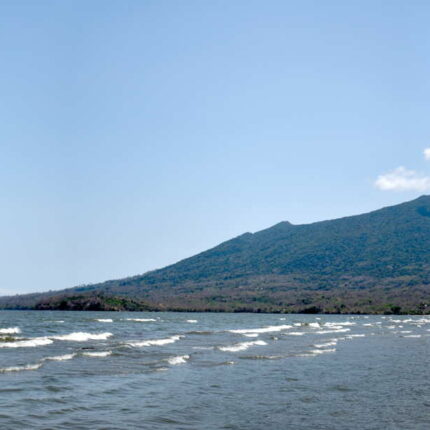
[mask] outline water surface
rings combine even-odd
[[[430,317],[249,314],[180,313],[17,312],[0,312],[0,428],[12,429],[263,429],[430,429],[430,383],[429,379]]]

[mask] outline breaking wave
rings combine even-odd
[[[254,346],[262,346],[267,345],[267,343],[261,340],[256,340],[258,341],[244,342],[233,345],[228,346],[218,347],[219,350],[227,352],[236,352],[246,350],[251,347]]]
[[[84,356],[98,358],[103,358],[111,355],[112,353],[112,351],[103,351],[101,352],[84,352],[82,355]]]
[[[312,349],[311,354],[319,355],[317,354],[330,353],[334,352],[337,350],[334,348],[330,349],[319,349],[313,350]]]
[[[169,364],[174,365],[183,364],[191,357],[188,355],[184,355],[182,356],[177,356],[170,358],[167,360]]]
[[[293,327],[290,325],[281,325],[279,326],[270,326],[261,328],[251,329],[240,329],[228,330],[229,332],[238,334],[257,333],[261,333],[278,332],[283,330],[287,330]]]
[[[52,339],[64,341],[69,341],[84,342],[90,340],[105,340],[113,335],[109,332],[94,334],[83,332],[74,332],[66,335],[55,336],[49,337]]]
[[[317,348],[326,348],[332,346],[336,346],[337,344],[337,340],[333,340],[328,342],[320,344],[315,344],[313,345]]]
[[[11,366],[13,367],[0,368],[0,373],[14,372],[27,371],[32,370],[36,370],[38,369],[43,365],[40,363],[36,364],[20,366]]]
[[[174,343],[184,337],[183,335],[177,335],[173,336],[169,337],[171,338],[157,339],[148,340],[144,341],[132,342],[126,343],[129,345],[135,347],[159,346],[161,346],[169,344]]]
[[[42,361],[64,361],[73,359],[76,355],[77,354],[73,353],[71,354],[67,354],[59,356],[45,357],[47,358],[42,359]]]
[[[348,332],[351,330],[348,328],[339,328],[338,329],[328,330],[324,330],[314,332],[317,334],[324,334],[339,333]]]
[[[11,327],[9,328],[0,328],[0,334],[17,334],[21,333],[21,329],[18,327]]]
[[[12,348],[29,347],[33,347],[44,346],[50,344],[54,343],[53,342],[52,340],[46,337],[39,337],[41,338],[36,338],[25,340],[19,340],[14,342],[0,343],[0,348]]]

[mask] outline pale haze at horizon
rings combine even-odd
[[[1,88],[0,180],[2,184],[0,222],[1,295],[63,288],[137,274],[178,261],[245,232],[254,232],[285,220],[298,224],[362,213],[429,194],[426,179],[430,174],[430,163],[422,153],[429,146],[430,46],[430,3],[394,1],[328,2],[304,1],[212,1],[88,1],[0,1]],[[422,186],[402,191],[380,190],[374,183],[380,175],[413,171]]]

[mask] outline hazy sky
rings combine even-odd
[[[141,273],[171,263],[247,231],[255,232],[285,219],[300,224],[360,213],[415,198],[430,189],[430,151],[424,152],[430,145],[430,1],[335,1],[239,0],[211,1],[0,0],[0,175],[1,193],[0,232],[0,293],[7,294],[61,288]]]

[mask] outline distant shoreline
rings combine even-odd
[[[101,312],[105,313],[110,312],[133,312],[160,313],[164,312],[169,313],[209,313],[232,314],[244,313],[251,314],[265,314],[288,315],[321,315],[364,316],[385,316],[423,316],[430,315],[430,312],[424,313],[399,313],[395,314],[393,313],[371,312],[366,313],[356,312],[347,312],[343,313],[339,312],[294,312],[274,311],[240,310],[232,310],[234,311],[209,309],[205,310],[185,309],[162,309],[140,310],[118,310],[84,309],[64,309],[56,308],[46,309],[24,308],[3,308],[5,309],[0,309],[0,311],[20,311],[43,312]]]

